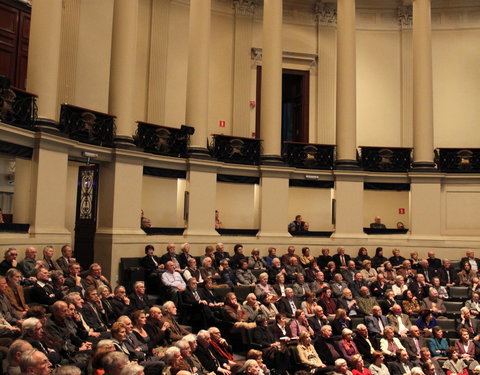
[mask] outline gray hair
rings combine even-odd
[[[190,348],[190,346],[189,342],[183,339],[178,341],[175,344],[175,346],[181,350],[188,349]]]
[[[143,372],[144,371],[144,367],[138,364],[130,364],[126,366],[121,370],[120,375],[136,375]]]
[[[206,330],[200,330],[197,334],[197,339],[200,339],[207,340],[208,337],[209,339],[210,333]]]
[[[170,307],[175,306],[174,302],[172,301],[169,301],[165,302],[162,306],[163,312],[166,312]]]
[[[173,359],[174,359],[176,354],[180,353],[180,349],[179,348],[175,346],[170,346],[165,352],[165,362],[166,362],[168,366]]]
[[[7,361],[9,365],[10,365],[15,358],[18,352],[22,353],[27,350],[31,350],[29,349],[24,350],[26,346],[27,347],[31,348],[31,344],[25,340],[17,339],[10,346],[8,350],[7,357]]]
[[[256,359],[249,359],[245,361],[243,366],[242,367],[239,372],[241,373],[245,373],[249,368],[253,366],[258,365],[258,363]]]
[[[341,366],[345,363],[346,363],[346,360],[342,358],[339,358],[335,360],[335,368],[339,368]]]
[[[72,365],[65,365],[67,366],[62,366],[58,368],[54,371],[54,375],[81,375],[81,371],[80,368],[77,367]]]
[[[36,362],[36,360],[34,356],[37,352],[41,353],[39,350],[35,349],[31,349],[22,353],[20,357],[19,363],[20,369],[22,373],[26,373],[28,372],[28,368],[31,367],[35,366]]]
[[[76,292],[70,292],[64,297],[64,301],[69,304],[74,304],[76,296],[80,296],[80,293]]]
[[[24,320],[21,327],[22,333],[22,335],[26,335],[30,336],[34,333],[36,325],[40,322],[40,320],[34,317],[31,317]]]
[[[182,340],[183,341],[185,341],[189,343],[189,344],[195,342],[196,340],[196,336],[193,334],[189,334],[185,336],[184,336]]]
[[[104,340],[100,340],[97,345],[97,348],[101,348],[113,346],[114,344],[113,340],[109,339],[102,339]]]
[[[330,325],[323,325],[320,329],[321,332],[323,332],[327,330],[328,329],[332,329]]]
[[[118,369],[121,368],[125,367],[129,362],[128,356],[121,352],[117,352],[116,351],[106,354],[102,361],[102,364],[106,374],[117,373],[118,373]]]

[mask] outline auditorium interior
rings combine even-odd
[[[364,245],[372,257],[376,247],[382,246],[388,256],[395,247],[406,257],[415,250],[423,257],[434,250],[438,258],[461,259],[468,249],[480,249],[480,68],[480,1],[472,0],[101,0],[26,1],[0,0],[0,91],[0,205],[5,223],[0,224],[0,249],[18,248],[20,261],[27,246],[53,246],[58,257],[62,246],[70,242],[83,266],[97,261],[113,285],[121,278],[121,258],[143,257],[146,244],[153,244],[161,255],[168,243],[190,243],[192,255],[203,256],[205,247],[221,242],[232,253],[234,244],[242,243],[248,256],[254,247],[264,256],[272,245],[283,255],[288,246],[309,247],[316,257],[322,248],[344,247],[352,256]],[[290,234],[287,227],[298,214],[309,224],[309,231]],[[380,216],[385,229],[369,228],[375,217]],[[215,210],[223,225],[215,227]],[[150,223],[142,227],[142,218]]]

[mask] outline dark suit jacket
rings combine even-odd
[[[266,348],[270,347],[270,345],[277,341],[274,335],[268,326],[258,326],[253,329],[252,335],[253,333],[253,343],[260,346],[262,348]]]
[[[330,326],[331,325],[333,333],[333,335],[341,335],[342,329],[343,331],[343,326],[339,320],[335,319],[331,322]],[[352,329],[352,324],[351,320],[346,320],[346,328]]]
[[[341,261],[340,255],[338,254],[336,254],[332,256],[332,260],[333,260],[337,267],[337,269],[342,266]],[[348,254],[344,254],[345,262],[346,265],[349,263],[347,262],[351,260],[351,258]]]
[[[180,265],[180,268],[183,269],[187,268],[188,266],[188,260],[186,254],[182,252],[182,253],[177,256],[177,259]],[[189,257],[194,257],[190,255],[189,255]]]
[[[372,296],[377,297],[383,297],[387,289],[387,285],[389,284],[385,283],[382,287],[377,281],[375,281],[371,284],[370,289]]]
[[[309,316],[308,321],[310,326],[313,330],[314,332],[314,336],[311,338],[314,340],[318,339],[320,336],[320,330],[322,326],[327,325],[329,324],[328,320],[325,316],[322,322],[318,322],[320,321],[314,316],[310,317]]]
[[[428,286],[426,286],[420,287],[418,283],[415,281],[409,285],[409,289],[411,290],[413,295],[417,297],[417,299],[422,300],[423,298],[428,296]]]
[[[367,362],[372,363],[373,358],[372,357],[370,345],[368,343],[365,337],[357,333],[354,338],[353,340],[355,343],[359,352],[362,356]],[[374,349],[378,349],[377,346],[377,340],[371,337],[369,337],[369,339]]]
[[[83,307],[80,311],[85,321],[91,329],[92,328],[95,332],[105,332],[107,329],[106,323],[102,316],[102,313],[97,309],[86,302]]]
[[[407,338],[402,338],[401,341],[408,353],[411,360],[416,360],[417,358],[417,351],[414,340],[412,337],[405,337]],[[419,338],[419,344],[420,348],[425,347],[426,347],[426,343],[425,339],[421,336]]]
[[[390,313],[390,309],[393,305],[397,303],[396,301],[392,301],[388,299],[387,299],[380,301],[379,306],[381,307],[383,316],[384,315],[388,315],[386,314]]]
[[[124,315],[127,315],[129,310],[129,305],[125,305],[122,300],[119,300],[119,299],[115,297],[111,299],[110,302],[113,308],[114,313],[117,317],[117,318]]]
[[[153,305],[149,299],[146,294],[144,295],[141,301],[140,297],[135,293],[131,293],[128,297],[130,300],[130,306],[129,311],[131,312],[139,310],[143,310],[148,309],[153,306]]]
[[[59,266],[64,273],[65,278],[68,274],[69,262],[68,264],[67,260],[62,256],[56,260],[57,265]]]
[[[28,306],[25,301],[23,288],[21,285],[17,285],[17,290],[20,301],[20,304],[17,300],[15,296],[14,292],[10,286],[7,287],[4,293],[5,295],[9,300],[12,306],[18,311],[24,311],[28,309]]]
[[[323,363],[327,365],[334,365],[336,359],[340,357],[341,352],[340,351],[333,341],[333,340],[329,339],[325,339],[321,337],[314,344],[314,346]],[[332,345],[338,354],[338,357],[334,356],[330,350],[327,345],[327,342]]]
[[[268,327],[275,340],[276,341],[280,341],[280,338],[285,336],[282,331],[277,325],[278,324],[274,324]],[[288,323],[285,327],[286,332],[286,336],[291,337],[292,337],[292,335],[289,324]]]
[[[425,276],[425,280],[427,283],[431,283],[432,282],[432,278],[436,276],[439,276],[439,269],[437,268],[430,267],[430,266],[426,269],[420,266],[419,266],[417,270],[417,274],[422,274]]]
[[[76,281],[73,277],[69,276],[65,278],[65,280],[64,285],[68,287],[69,292],[79,292],[83,297],[87,288],[87,287],[84,279],[81,279],[81,287],[76,285]]]
[[[465,321],[465,323],[460,322],[457,327],[457,332],[462,328],[464,328],[468,330],[470,334],[471,338],[472,337],[477,335],[479,331],[479,327],[480,323],[478,319],[476,318],[472,318],[468,321]],[[473,334],[470,330],[470,328],[473,328]]]
[[[53,287],[49,283],[45,287],[41,287],[37,281],[33,287],[32,287],[30,296],[32,301],[44,305],[51,305],[58,300],[62,299],[62,295],[59,291],[55,291]]]
[[[152,257],[153,257],[158,264],[159,266],[161,263],[160,258],[155,255],[151,257],[147,255],[141,259],[140,264],[140,265],[146,272],[148,274],[158,269],[158,266],[153,262]]]
[[[388,364],[388,365],[390,372],[391,375],[401,375],[405,374],[405,371],[403,366],[399,361],[395,361]],[[406,364],[409,368],[411,370],[414,366],[411,362],[407,362]]]
[[[439,271],[440,281],[441,279],[441,285],[445,286],[446,285],[448,280],[447,274],[447,272],[450,277],[450,283],[455,283],[457,286],[459,281],[458,276],[458,271],[457,271],[451,267],[449,269],[445,269],[443,266]]]
[[[277,303],[277,307],[278,311],[285,314],[289,317],[293,317],[296,311],[292,311],[291,305],[290,304],[286,297],[282,297]],[[298,299],[294,295],[293,300],[293,301],[298,310],[300,307],[300,303]]]
[[[365,319],[366,325],[368,330],[370,334],[380,335],[380,328],[377,317],[372,316],[367,316]],[[389,323],[387,317],[381,314],[380,318],[385,329],[385,327],[390,324]]]

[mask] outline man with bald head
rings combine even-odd
[[[378,342],[376,339],[369,337],[369,333],[367,327],[363,324],[359,324],[356,330],[356,334],[353,340],[356,345],[359,352],[368,363],[372,363],[372,355],[373,351],[378,349]]]
[[[460,264],[460,265],[465,264],[463,263],[467,261],[470,263],[472,270],[476,271],[476,272],[480,271],[480,258],[476,258],[473,250],[470,249],[466,251],[466,256],[461,259]]]
[[[166,248],[167,252],[160,258],[160,262],[166,266],[166,263],[170,261],[173,262],[176,271],[180,271],[181,270],[180,265],[179,259],[178,259],[176,251],[176,247],[174,243],[169,243]]]

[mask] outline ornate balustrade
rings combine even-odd
[[[16,126],[32,130],[34,130],[35,122],[37,118],[37,112],[36,95],[13,87],[9,87],[5,88],[0,88],[0,120],[6,123]]]
[[[137,129],[134,139],[135,144],[146,152],[163,155],[178,157],[187,157],[187,148],[190,135],[193,134],[193,128],[182,125],[180,129],[143,122],[138,122]]]
[[[284,142],[282,152],[284,161],[290,166],[299,168],[329,170],[332,170],[334,165],[334,156],[335,146],[333,145],[310,144],[306,143],[290,142]]]
[[[59,126],[59,131],[71,138],[81,142],[103,146],[112,147],[115,135],[116,126],[115,125],[115,116],[72,105],[64,104],[61,107]]]
[[[361,164],[364,170],[378,172],[406,172],[410,169],[411,163],[411,156],[412,148],[386,147],[370,147],[360,146],[361,154]]]
[[[435,150],[435,161],[440,171],[448,173],[480,173],[480,148],[440,148]]]
[[[256,165],[260,163],[260,151],[261,149],[260,140],[250,138],[238,137],[214,134],[212,142],[209,145],[210,154],[219,161],[228,163],[245,164]]]

